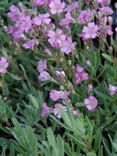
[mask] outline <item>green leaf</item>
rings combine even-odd
[[[60,150],[59,154],[60,152],[60,156],[64,156],[64,142],[62,138],[60,137],[62,136],[58,136],[57,139],[57,146]]]
[[[23,78],[19,76],[12,73],[9,73],[10,76],[15,80],[19,81],[23,80]]]
[[[68,133],[66,134],[75,141],[76,141],[80,149],[82,149],[84,152],[87,148],[87,145],[80,139],[79,139],[72,135]]]
[[[93,148],[95,152],[97,152],[99,148],[101,143],[102,135],[100,130],[97,130],[95,137],[94,146]]]
[[[35,108],[35,109],[39,110],[39,102],[35,99],[37,98],[35,98],[30,94],[29,96],[30,100],[34,106]]]
[[[108,55],[109,54],[102,53],[101,55],[107,60],[112,63],[113,63],[113,59],[112,56]]]
[[[87,118],[89,117],[86,117],[87,125],[88,123],[88,128],[87,132],[88,140],[91,144],[93,140],[93,127],[89,119]]]
[[[68,127],[72,128],[72,123],[69,115],[67,115],[69,114],[65,112],[61,109],[60,108],[60,112],[64,121]]]
[[[47,136],[48,140],[50,146],[54,146],[56,143],[54,136],[54,135],[51,128],[48,128],[47,132]]]
[[[37,140],[36,139],[32,129],[30,126],[22,127],[19,123],[14,117],[12,120],[14,127],[15,128],[9,129],[9,130],[16,140],[15,143],[16,149],[19,153],[20,154],[25,154],[22,156],[28,156],[26,155],[33,156],[31,155],[35,156],[39,156],[38,155]]]

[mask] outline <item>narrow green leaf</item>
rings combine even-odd
[[[100,130],[97,130],[95,137],[94,146],[93,148],[96,153],[99,148],[101,143],[102,135]]]
[[[113,58],[109,55],[104,53],[100,54],[107,60],[112,63],[113,63]]]

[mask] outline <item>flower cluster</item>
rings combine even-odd
[[[12,5],[8,13],[8,17],[11,21],[11,25],[6,27],[7,33],[11,35],[13,39],[13,43],[18,44],[28,52],[29,49],[39,56],[39,60],[37,64],[38,79],[40,84],[45,88],[46,80],[48,84],[51,89],[46,88],[46,93],[48,90],[50,91],[48,95],[49,103],[53,103],[54,107],[49,104],[44,103],[42,107],[42,112],[41,116],[44,117],[51,113],[53,113],[57,118],[61,118],[59,108],[66,112],[67,108],[66,103],[69,103],[73,115],[77,114],[77,111],[72,108],[72,102],[73,96],[78,96],[78,99],[84,101],[84,106],[90,111],[94,111],[97,107],[99,103],[98,98],[100,98],[95,96],[98,82],[98,78],[100,78],[102,73],[100,69],[102,67],[97,64],[97,60],[100,61],[99,57],[93,53],[96,53],[95,40],[99,43],[100,49],[98,50],[105,52],[104,46],[110,49],[115,48],[110,46],[107,40],[107,37],[111,36],[111,42],[113,42],[113,33],[117,31],[117,27],[115,30],[112,29],[112,17],[113,11],[110,6],[110,0],[84,0],[82,5],[78,2],[71,2],[59,0],[34,0],[32,3],[32,8],[28,10],[25,6],[21,5],[18,7]],[[7,70],[8,64],[5,59],[1,58],[1,65],[0,69],[1,73]],[[110,96],[114,96],[117,91],[117,87],[110,84],[108,89]],[[80,99],[78,94],[83,91],[84,87],[86,92],[86,96]],[[92,54],[94,58],[90,57]],[[117,32],[115,37],[117,38]],[[88,93],[88,99],[86,97]],[[76,100],[73,104],[75,105]],[[44,51],[41,53],[40,51]],[[100,74],[97,76],[96,74]],[[55,89],[53,88],[58,87]]]
[[[61,110],[65,112],[67,112],[67,107],[61,104],[62,103],[57,103],[55,104],[53,109],[49,107],[48,107],[46,103],[43,103],[42,108],[41,116],[42,118],[46,117],[51,113],[52,113],[59,119],[61,119]],[[70,108],[70,110],[74,117],[78,116],[78,111],[73,108]]]
[[[11,21],[15,22],[13,23],[15,24],[7,27],[7,32],[12,35],[14,42],[15,43],[17,42],[23,37],[24,33],[28,33],[30,30],[32,26],[32,24],[31,17],[23,11],[16,7],[17,6],[12,5],[10,8],[10,13],[9,11],[8,16],[11,20]],[[31,43],[32,45],[32,42]]]
[[[36,0],[32,3],[35,7],[42,6],[46,5],[46,13],[41,13],[37,14],[35,9],[31,14],[31,12],[23,8],[19,8],[13,5],[10,7],[10,11],[8,14],[8,16],[14,24],[10,26],[8,26],[6,31],[13,36],[14,43],[18,43],[21,39],[25,42],[28,34],[28,41],[22,45],[26,49],[31,49],[41,43],[39,38],[36,36],[37,30],[41,30],[44,34],[51,46],[58,49],[58,47],[62,53],[68,54],[74,51],[76,43],[72,41],[72,37],[67,33],[65,32],[70,32],[70,24],[72,24],[76,23],[82,25],[83,25],[82,32],[82,33],[78,35],[81,36],[84,41],[87,41],[91,39],[94,39],[101,36],[104,42],[106,35],[112,35],[112,30],[110,26],[109,24],[108,26],[108,16],[110,16],[113,14],[113,10],[109,7],[110,1],[97,1],[97,8],[90,8],[86,10],[83,10],[77,11],[77,8],[80,8],[80,4],[78,2],[74,2],[70,4],[65,3],[60,0]],[[56,17],[56,19],[54,23],[53,21],[53,15],[57,16]],[[66,16],[63,18],[61,18],[61,14]],[[32,39],[32,35],[34,35],[35,33],[35,38]],[[94,22],[94,19],[97,19],[98,22]],[[63,28],[65,29],[61,29],[61,27]],[[94,12],[97,11],[96,13]],[[108,31],[103,31],[106,30]]]

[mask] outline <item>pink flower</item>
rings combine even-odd
[[[79,8],[79,3],[77,2],[73,2],[65,8],[65,12],[71,12],[78,8]]]
[[[16,22],[17,21],[20,14],[20,12],[19,7],[18,9],[15,5],[11,5],[10,10],[11,11],[7,13],[9,14],[7,14],[10,19],[14,22]]]
[[[20,29],[19,29],[15,26],[9,26],[6,28],[6,32],[11,35],[12,35],[13,39],[13,42],[16,43],[19,41],[21,40],[19,39],[21,39],[23,35],[23,31]]]
[[[32,39],[23,44],[23,47],[26,49],[30,49],[35,48],[33,47],[39,44],[38,40],[34,39]]]
[[[10,10],[12,11],[8,13],[8,17],[10,17],[10,18],[14,23],[14,25],[9,27],[8,26],[6,31],[10,34],[12,35],[14,43],[16,43],[21,39],[24,34],[25,33],[29,32],[30,28],[31,30],[32,24],[31,17],[24,12],[19,10],[17,7],[13,6],[11,6]]]
[[[41,22],[42,23],[49,24],[51,22],[50,15],[51,14],[47,13],[45,14],[41,14],[40,13],[39,18]]]
[[[80,24],[84,24],[90,22],[93,18],[91,10],[87,9],[89,10],[85,10],[81,11],[78,17],[78,21]]]
[[[47,13],[45,14],[41,14],[38,16],[33,18],[32,21],[33,25],[35,26],[39,26],[43,24],[49,24],[51,22],[50,15],[51,14]]]
[[[48,41],[51,45],[52,47],[56,47],[56,48],[60,47],[63,42],[65,41],[66,37],[63,33],[62,35],[62,30],[60,29],[56,29],[56,31],[51,31],[53,30],[48,31],[47,37],[48,36],[49,37]]]
[[[70,92],[66,92],[54,90],[51,90],[50,94],[50,98],[55,102],[59,100],[59,99],[66,100],[70,94]]]
[[[85,71],[83,67],[79,66],[77,66],[75,73],[75,82],[78,84],[82,83],[81,82],[89,79],[89,74]]]
[[[48,116],[52,111],[52,109],[48,107],[46,103],[43,103],[41,114],[42,119],[43,118]]]
[[[38,77],[40,81],[46,81],[51,79],[51,77],[49,73],[45,71],[42,71],[39,76],[40,77]]]
[[[65,7],[65,3],[63,2],[60,1],[62,0],[52,0],[49,5],[51,14],[58,14],[62,13]]]
[[[15,26],[9,26],[6,28],[6,32],[11,35],[13,34],[15,30],[14,27]]]
[[[17,29],[23,31],[21,32],[26,32],[26,33],[31,29],[32,25],[31,17],[23,12],[21,12],[19,17],[18,18],[18,19],[15,24],[15,26]]]
[[[113,14],[113,10],[109,7],[103,6],[105,7],[100,8],[100,11],[99,12],[101,16],[105,16],[112,15]]]
[[[114,96],[117,92],[117,86],[112,86],[114,85],[109,84],[109,92],[111,96]]]
[[[82,31],[82,35],[84,39],[93,39],[97,37],[98,32],[99,28],[95,23],[91,22],[90,24],[89,22],[87,27],[85,26]]]
[[[62,109],[65,113],[67,110],[67,108],[61,104],[57,103],[55,106],[53,111],[55,116],[60,119],[61,117],[60,109]]]
[[[101,26],[100,29],[100,37],[101,35],[103,39],[105,37],[106,39],[107,35],[111,35],[110,36],[113,34],[112,27],[109,25],[104,25],[106,26]]]
[[[72,110],[72,114],[74,117],[78,116],[78,111],[73,109]]]
[[[5,57],[1,57],[0,60],[0,72],[1,74],[6,72],[9,64],[6,58]]]
[[[32,21],[33,26],[36,27],[40,26],[42,23],[42,22],[38,16],[37,16],[33,18]]]
[[[67,12],[65,16],[65,18],[60,20],[60,24],[62,27],[66,27],[66,29],[69,25],[73,20],[73,19],[70,12]]]
[[[89,98],[86,98],[84,101],[86,108],[90,111],[91,111],[95,110],[98,104],[98,100],[93,96],[89,96]]]
[[[110,25],[106,25],[105,28],[106,33],[111,36],[113,34],[112,27]]]
[[[55,102],[59,100],[60,96],[59,91],[53,90],[51,90],[50,94],[50,98]]]
[[[46,68],[47,70],[47,61],[45,60],[40,60],[38,63],[37,69],[39,73],[43,72]]]
[[[70,54],[72,51],[73,53],[73,51],[75,48],[76,42],[72,42],[72,41],[71,37],[67,37],[67,39],[63,42],[61,44],[61,52],[65,53],[66,54]]]

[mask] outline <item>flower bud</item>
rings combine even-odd
[[[109,24],[112,25],[113,20],[111,16],[109,16],[108,19]]]
[[[76,55],[76,58],[79,58],[79,55]]]
[[[72,61],[70,60],[68,60],[68,65],[71,65],[72,63]]]
[[[112,54],[113,51],[113,47],[111,46],[110,45],[109,50]]]
[[[65,76],[65,72],[63,70],[61,73],[63,76],[64,78]]]
[[[117,1],[115,4],[115,8],[117,9]]]
[[[61,90],[64,90],[64,86],[62,84],[60,87]]]
[[[87,46],[86,49],[89,50],[89,46]]]
[[[117,34],[117,28],[116,26],[115,31]]]

